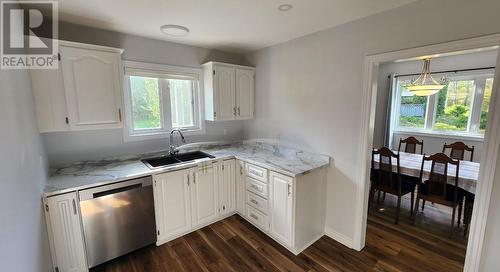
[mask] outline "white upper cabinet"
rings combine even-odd
[[[122,90],[121,49],[69,42],[59,41],[60,58],[59,69],[55,70],[31,70],[31,76],[39,128],[40,132],[118,128],[122,128],[122,114],[121,110],[122,100]]]
[[[236,69],[236,93],[237,119],[252,119],[254,114],[254,70],[240,69]]]
[[[67,119],[66,97],[64,87],[62,69],[31,69],[30,72],[31,79],[33,83],[32,87],[35,103],[35,107],[38,126],[40,132],[65,131],[69,130],[69,119]]]
[[[255,68],[251,67],[214,62],[203,63],[204,70],[205,92],[205,115],[207,120],[214,121],[237,120],[249,119],[253,118],[254,112],[254,72]]]
[[[85,48],[61,46],[60,51],[67,105],[68,105],[68,116],[71,121],[70,126],[72,130],[121,127],[121,91],[120,54],[116,52],[111,52]]]
[[[209,165],[203,165],[193,168],[193,182],[191,191],[192,199],[192,210],[193,226],[201,226],[214,221],[217,220],[218,214],[218,188],[217,184],[215,164],[210,163]]]
[[[218,115],[217,118],[219,120],[233,120],[235,115],[235,103],[234,105],[235,97],[235,69],[229,67],[221,66],[217,66],[213,68],[215,72],[214,81],[215,91],[215,96],[216,111]]]

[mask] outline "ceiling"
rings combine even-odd
[[[149,0],[145,1],[129,0],[59,0],[59,20],[62,21],[146,37],[216,49],[238,52],[245,52],[252,51],[335,26],[407,4],[416,0],[259,0]],[[160,31],[160,25],[171,24],[182,25],[190,29],[190,33],[183,37],[171,37],[164,34]],[[293,9],[284,13],[276,8],[281,4],[293,4]]]

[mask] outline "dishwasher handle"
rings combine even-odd
[[[152,176],[146,177],[119,182],[107,185],[101,186],[79,191],[79,197],[80,201],[83,201],[96,198],[118,193],[152,185]]]
[[[133,184],[135,185],[124,186],[126,187],[121,187],[104,191],[93,193],[93,198],[103,197],[104,196],[118,193],[131,190],[142,187],[142,184]]]

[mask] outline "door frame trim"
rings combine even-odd
[[[361,112],[361,136],[359,140],[358,163],[360,170],[356,178],[359,188],[357,194],[355,217],[355,228],[353,246],[355,250],[361,250],[365,245],[368,206],[370,161],[370,151],[373,141],[373,137],[377,89],[378,71],[380,63],[404,59],[414,59],[418,56],[441,54],[451,52],[457,52],[481,48],[496,47],[500,46],[500,34],[490,35],[455,41],[365,56],[363,82],[363,88]],[[490,113],[486,132],[479,176],[476,192],[476,200],[474,204],[466,256],[464,267],[464,271],[478,271],[479,269],[490,201],[497,159],[499,159],[500,135],[500,69],[496,69],[492,97],[490,105]],[[498,54],[496,66],[500,68],[500,54]]]

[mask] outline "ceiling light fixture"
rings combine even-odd
[[[448,84],[447,79],[443,77],[439,82],[434,79],[431,75],[430,66],[431,58],[425,58],[423,67],[422,72],[418,78],[414,80],[409,84],[402,86],[412,93],[417,96],[427,96],[434,95],[442,89]]]
[[[165,34],[170,36],[174,36],[178,37],[187,35],[190,31],[187,27],[182,26],[178,25],[164,25],[160,27],[160,30]]]
[[[284,12],[291,10],[294,7],[290,4],[282,4],[278,6],[278,10]]]

